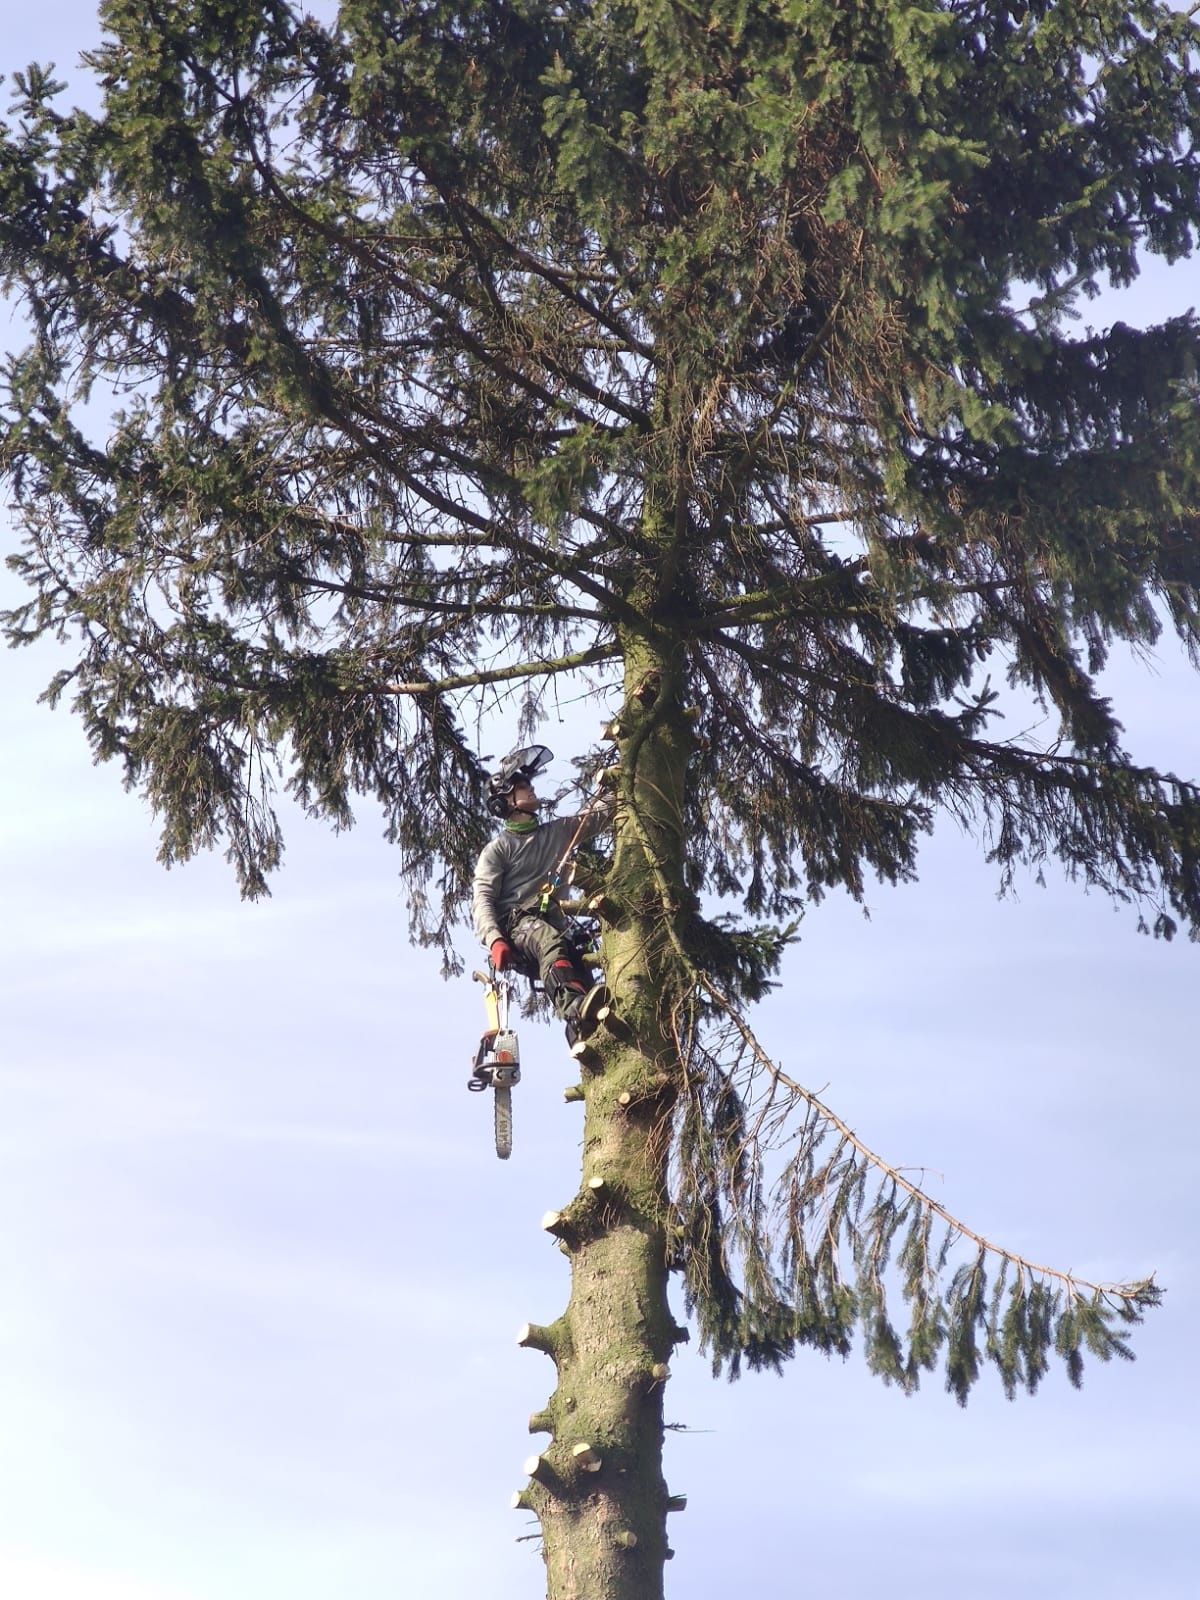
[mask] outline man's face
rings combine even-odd
[[[512,792],[510,803],[512,810],[534,815],[539,804],[536,794],[531,784],[524,780],[520,780],[516,784]]]

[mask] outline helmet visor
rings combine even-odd
[[[519,779],[530,782],[549,766],[554,753],[545,745],[532,745],[509,752],[491,778],[489,786],[493,793],[508,793]]]
[[[548,766],[553,757],[552,751],[542,744],[519,748],[509,753],[488,780],[487,808],[491,814],[503,818],[508,812],[508,799],[519,781],[530,782]]]

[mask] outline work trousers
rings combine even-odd
[[[578,1003],[580,989],[586,989],[590,983],[589,975],[580,967],[567,939],[564,920],[558,908],[553,906],[546,912],[517,910],[510,919],[508,939],[523,960],[536,971],[558,1016],[566,1017]],[[560,962],[569,962],[569,971],[555,965]]]

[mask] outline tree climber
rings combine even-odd
[[[541,822],[533,780],[550,762],[553,752],[541,745],[511,751],[488,781],[488,810],[504,821],[504,830],[481,851],[474,873],[472,907],[474,928],[498,972],[519,960],[538,975],[557,1015],[566,1022],[571,1040],[588,1036],[605,1013],[609,993],[602,983],[592,983],[568,937],[566,919],[556,899],[557,877],[574,847],[603,831],[611,821],[615,802],[605,795],[578,815]]]

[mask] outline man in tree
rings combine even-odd
[[[574,848],[596,836],[612,823],[612,801],[598,798],[580,815],[541,823],[533,781],[548,765],[552,753],[543,745],[512,751],[488,781],[488,810],[503,820],[503,830],[479,855],[473,879],[472,913],[475,930],[498,972],[518,960],[538,975],[558,1016],[567,1022],[569,1040],[587,1037],[606,1013],[608,997],[604,984],[593,984],[582,964],[581,954],[571,939],[557,898],[562,877]]]

